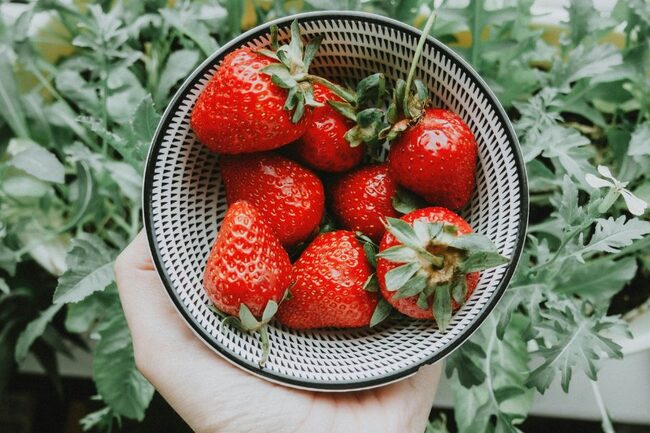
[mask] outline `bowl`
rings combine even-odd
[[[371,329],[295,331],[274,322],[269,330],[271,346],[270,356],[264,368],[257,366],[262,350],[258,336],[223,326],[202,288],[203,267],[227,207],[217,156],[198,142],[190,128],[190,116],[195,101],[226,55],[240,46],[261,47],[270,43],[270,24],[278,25],[281,40],[288,40],[290,23],[297,18],[304,40],[323,34],[324,40],[311,68],[314,73],[343,82],[382,71],[391,82],[406,76],[420,34],[418,30],[389,18],[371,14],[345,11],[308,13],[283,18],[248,31],[219,49],[197,68],[185,82],[166,109],[153,139],[146,165],[143,195],[144,222],[155,264],[165,288],[179,312],[198,337],[225,359],[257,376],[292,387],[325,391],[343,391],[365,389],[393,382],[411,376],[422,366],[440,360],[467,340],[489,314],[506,289],[521,253],[527,225],[528,194],[524,164],[516,136],[503,108],[486,84],[470,66],[449,48],[431,37],[427,39],[416,76],[429,87],[434,106],[445,107],[458,114],[469,125],[478,142],[479,156],[476,187],[469,206],[460,213],[477,231],[489,237],[503,254],[511,259],[509,264],[481,272],[479,284],[472,296],[455,314],[447,330],[441,333],[433,321],[399,319]]]

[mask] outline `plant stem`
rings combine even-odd
[[[581,224],[570,232],[567,236],[563,238],[558,248],[552,258],[546,262],[537,265],[530,269],[531,272],[535,272],[541,270],[541,269],[554,263],[560,256],[567,244],[580,233],[585,229],[591,225],[592,221],[589,219]]]
[[[615,430],[612,424],[611,419],[608,412],[606,408],[596,381],[590,380],[595,399],[598,407],[601,414],[601,425],[604,433],[615,433]]]
[[[410,68],[407,78],[405,89],[406,89],[403,103],[403,107],[407,107],[411,87],[415,74],[423,49],[426,40],[434,23],[436,16],[435,5],[432,1],[432,10],[422,31],[422,34],[419,40]]]

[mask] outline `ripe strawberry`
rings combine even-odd
[[[384,217],[398,217],[398,212],[392,207],[392,200],[396,192],[396,184],[389,175],[387,163],[373,166],[367,166],[345,174],[333,182],[329,195],[332,212],[343,228],[354,231],[359,231],[378,243],[385,230],[383,223]]]
[[[264,348],[260,364],[263,364],[268,353],[268,339],[265,326],[275,313],[278,304],[293,281],[293,275],[289,258],[276,236],[255,207],[246,201],[238,201],[229,207],[206,263],[203,284],[207,295],[220,311],[235,317],[224,319],[224,323],[232,323],[248,331],[260,331]]]
[[[479,275],[477,271],[500,265],[509,260],[501,256],[488,238],[475,233],[466,221],[450,210],[439,207],[430,207],[414,211],[398,219],[388,218],[387,230],[380,244],[380,252],[377,256],[377,276],[380,289],[386,300],[402,313],[410,317],[421,319],[435,318],[440,330],[445,330],[450,321],[452,312],[468,299],[478,283]]]
[[[277,26],[271,27],[272,50],[262,49],[255,51],[246,47],[240,48],[227,55],[199,97],[192,112],[191,125],[198,139],[211,150],[226,154],[248,153],[274,149],[296,140],[303,134],[310,123],[311,107],[321,106],[313,97],[313,84],[307,71],[323,37],[317,37],[310,41],[304,52],[299,30],[298,22],[294,20],[291,26],[291,42],[280,47],[277,42]]]
[[[294,273],[296,277],[296,283],[291,289],[291,297],[280,305],[277,316],[281,323],[296,329],[307,329],[329,327],[346,328],[368,326],[379,301],[378,294],[364,290],[365,283],[371,276],[373,271],[368,262],[362,243],[350,231],[335,231],[319,235],[304,251],[294,265]]]
[[[281,156],[269,154],[254,154],[256,155],[226,156],[221,158],[221,172],[226,191],[226,197],[229,204],[241,200],[247,200],[257,208],[285,247],[289,247],[307,239],[317,230],[324,212],[324,190],[321,182],[315,174],[295,162]]]
[[[475,176],[477,157],[477,146],[476,141],[470,129],[456,114],[444,109],[426,109],[423,115],[417,123],[408,129],[392,143],[388,158],[390,173],[399,184],[423,197],[427,201],[445,207],[456,209],[462,208],[468,203],[475,185]]]
[[[213,151],[225,154],[233,154],[255,152],[278,148],[291,142],[302,136],[310,123],[309,113],[293,124],[291,113],[284,108],[287,91],[273,83],[270,76],[262,72],[263,68],[276,62],[270,58],[254,52],[249,48],[240,48],[226,56],[216,72],[200,95],[192,112],[191,126],[199,141]]]
[[[365,143],[352,147],[345,137],[348,130],[352,128],[353,123],[327,103],[327,101],[343,101],[335,93],[323,85],[314,84],[314,100],[325,105],[314,108],[310,123],[302,137],[292,147],[295,154],[299,160],[314,169],[329,172],[341,172],[349,170],[361,162],[365,151]]]

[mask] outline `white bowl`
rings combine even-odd
[[[204,342],[231,362],[263,378],[290,386],[316,390],[358,390],[386,384],[412,375],[423,365],[440,360],[467,339],[486,317],[506,289],[522,250],[527,225],[528,201],[525,167],[515,133],[501,105],[485,83],[469,65],[439,41],[428,37],[416,74],[429,88],[435,106],[448,108],[462,117],[476,136],[479,149],[477,185],[469,207],[461,213],[477,232],[487,235],[512,262],[500,267],[481,272],[480,281],[471,298],[454,316],[446,332],[440,332],[433,321],[402,320],[392,321],[375,329],[295,331],[276,324],[270,327],[271,352],[263,370],[257,365],[262,349],[258,337],[220,326],[220,318],[209,308],[210,303],[202,287],[203,267],[227,206],[216,154],[210,152],[197,141],[190,127],[190,115],[196,99],[227,53],[242,46],[260,47],[269,44],[269,22],[244,34],[219,49],[192,73],[166,109],[152,143],[146,167],[143,199],[144,221],[155,263],[165,287],[181,315]],[[287,40],[289,23],[298,18],[305,40],[322,33],[324,40],[312,65],[313,72],[335,80],[358,79],[375,72],[382,72],[392,81],[406,76],[420,34],[418,30],[391,19],[371,14],[348,12],[303,13],[275,21],[280,29],[280,39]]]

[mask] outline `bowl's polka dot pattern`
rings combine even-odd
[[[508,265],[483,272],[477,289],[471,298],[454,316],[448,332],[442,333],[430,322],[401,319],[375,329],[309,331],[300,333],[277,325],[270,328],[271,354],[264,371],[256,365],[262,348],[256,336],[220,327],[220,319],[211,309],[201,286],[204,263],[226,208],[225,196],[220,179],[217,156],[198,143],[190,128],[190,114],[197,97],[228,51],[245,44],[256,48],[269,43],[268,27],[253,30],[216,53],[188,79],[165,114],[153,143],[147,165],[144,202],[146,226],[157,267],[173,301],[198,335],[210,346],[238,365],[271,380],[304,388],[342,390],[366,388],[399,379],[416,371],[419,366],[439,359],[469,336],[503,292],[515,265]],[[480,147],[476,189],[469,208],[462,213],[476,230],[490,237],[502,253],[516,261],[522,244],[527,214],[527,193],[523,166],[511,128],[493,96],[456,56],[430,38],[424,50],[417,76],[428,85],[435,105],[449,108],[460,115],[474,132]],[[337,80],[357,79],[374,72],[383,72],[391,80],[406,76],[418,37],[415,31],[391,20],[371,15],[346,13],[322,15],[306,14],[299,17],[304,38],[324,34],[324,41],[312,67],[313,72]],[[291,18],[278,21],[281,37],[286,39]]]

